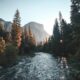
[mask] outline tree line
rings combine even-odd
[[[59,12],[59,19],[56,18],[55,21],[55,23],[53,27],[53,33],[48,40],[44,45],[40,45],[36,46],[36,42],[35,38],[32,33],[30,26],[29,27],[28,32],[27,30],[24,34],[23,32],[21,24],[21,19],[20,15],[19,10],[16,10],[16,12],[14,16],[14,19],[13,19],[11,32],[7,32],[3,29],[3,25],[0,21],[0,65],[10,64],[15,63],[13,62],[17,60],[16,59],[17,55],[24,54],[26,53],[27,54],[34,52],[38,52],[40,51],[52,53],[53,55],[60,56],[71,57],[69,58],[75,57],[79,62],[80,58],[80,1],[78,0],[71,0],[71,10],[70,14],[71,12],[70,18],[71,22],[69,23],[67,23],[65,19],[63,17],[61,12]],[[25,35],[27,36],[24,36]]]
[[[55,23],[53,27],[53,33],[51,37],[49,38],[48,43],[45,44],[43,48],[44,51],[49,50],[47,51],[51,51],[54,55],[55,54],[59,56],[77,56],[79,59],[80,53],[80,1],[78,0],[71,0],[71,6],[70,19],[70,23],[67,23],[65,19],[63,17],[61,12],[59,12],[59,19],[56,18],[55,21]]]
[[[21,20],[19,10],[16,10],[16,13],[15,13],[11,28],[12,28],[10,32],[6,32],[8,31],[4,30],[4,26],[2,22],[0,22],[0,65],[5,66],[7,66],[15,64],[16,60],[18,55],[24,54],[28,54],[32,52],[33,50],[33,53],[36,45],[36,43],[35,38],[32,33],[30,26],[29,28],[24,34],[21,24]]]

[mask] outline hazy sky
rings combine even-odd
[[[61,11],[63,16],[66,20],[67,22],[71,22],[69,21],[70,15],[70,0],[0,0],[0,18],[2,18],[7,21],[12,21],[15,13],[16,9],[19,9],[21,18],[21,22],[22,26],[26,24],[31,21],[35,21],[39,23],[43,24],[46,31],[51,34],[52,32],[53,27],[55,18],[58,18],[58,14],[60,10]]]

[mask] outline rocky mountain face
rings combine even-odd
[[[23,27],[24,29],[23,28],[24,32],[24,33],[28,31],[29,29],[30,28],[32,32],[34,37],[35,37],[37,43],[43,42],[44,44],[46,42],[49,37],[49,34],[44,30],[44,26],[41,24],[35,22],[31,22],[27,24]]]
[[[29,30],[29,26],[31,30],[31,31],[34,36],[37,43],[39,43],[43,42],[43,43],[47,41],[45,40],[47,40],[49,36],[47,32],[44,30],[44,26],[41,24],[35,22],[31,22],[27,24],[22,27],[22,29],[24,33]],[[6,21],[0,18],[0,21],[3,25],[3,29],[8,32],[11,32],[12,27],[12,23],[8,21]],[[25,34],[24,36],[26,36]]]
[[[12,23],[10,21],[6,21],[0,18],[0,21],[3,25],[3,29],[8,32],[11,32],[12,27]]]

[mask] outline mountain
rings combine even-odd
[[[23,27],[23,29],[24,33],[28,32],[28,31],[30,27],[31,31],[33,34],[37,43],[41,43],[42,41],[44,44],[49,37],[49,34],[44,30],[44,26],[43,25],[36,22],[31,22],[27,24]]]
[[[0,21],[3,25],[3,29],[8,32],[11,32],[12,26],[11,28],[12,24],[10,21],[6,21],[1,18],[0,17]]]
[[[42,24],[35,22],[31,22],[27,24],[22,27],[22,29],[24,33],[29,30],[29,26],[31,30],[31,31],[34,36],[37,43],[43,43],[41,42],[45,43],[49,37],[49,34],[44,30],[44,26]],[[3,29],[8,32],[11,32],[12,27],[12,23],[10,21],[6,21],[1,18],[0,17],[0,21],[3,25]]]

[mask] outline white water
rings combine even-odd
[[[32,60],[29,73],[30,77],[30,79],[35,77],[34,76],[38,79],[41,80],[53,80],[53,77],[55,79],[59,78],[58,70],[57,66],[57,62],[56,61],[51,55],[46,53],[47,54],[43,53],[45,54],[41,53],[38,53],[37,56],[35,56]]]
[[[35,53],[35,56],[31,58],[32,57],[25,57],[22,59],[21,60],[17,65],[11,68],[9,68],[7,72],[0,76],[0,80],[67,80],[66,77],[65,72],[67,68],[64,69],[62,63],[58,62],[58,60],[54,58],[51,54],[45,53],[39,52],[41,53]],[[62,60],[60,61],[65,61],[63,60]]]

